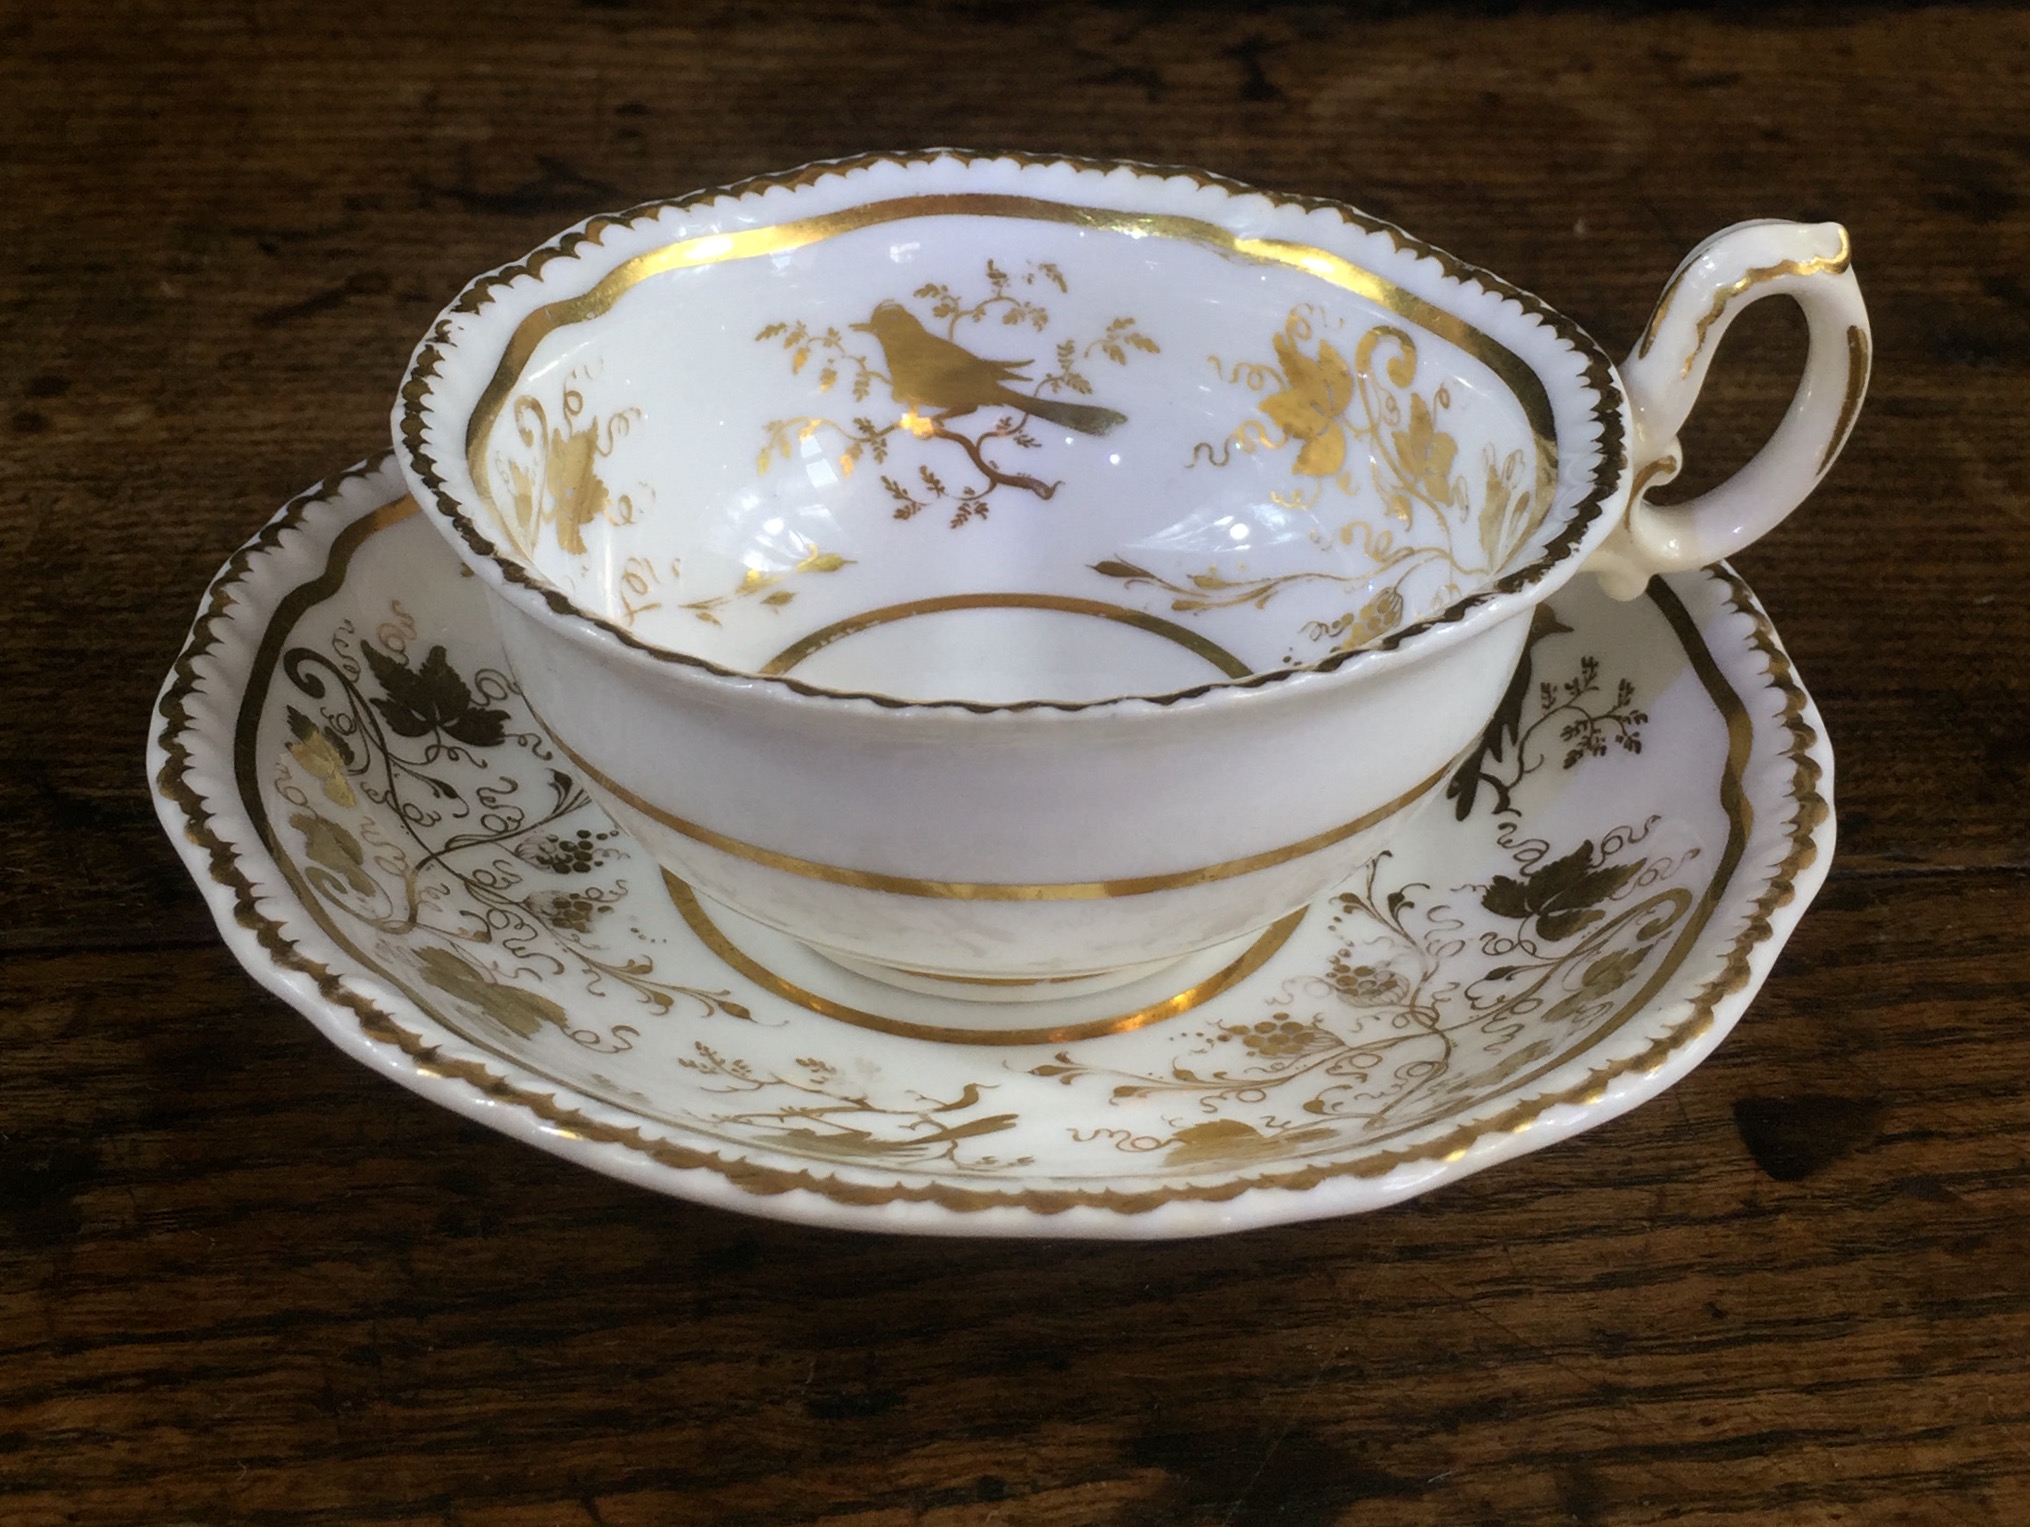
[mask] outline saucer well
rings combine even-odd
[[[986,1035],[951,1023],[951,1000],[856,975],[669,879],[590,799],[509,675],[480,594],[381,457],[294,499],[222,569],[162,690],[148,759],[160,813],[238,959],[342,1048],[427,1098],[568,1159],[675,1196],[769,1217],[873,1231],[1153,1239],[1370,1210],[1579,1132],[1658,1094],[1701,1061],[1739,1018],[1827,870],[1832,842],[1831,759],[1816,712],[1749,588],[1724,567],[1669,577],[1626,605],[1577,584],[1539,610],[1521,670],[1486,736],[1402,839],[1331,894],[1252,938],[1105,991],[1023,1002],[1008,1026]]]

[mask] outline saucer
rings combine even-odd
[[[677,1197],[770,1217],[873,1231],[1156,1239],[1371,1210],[1587,1129],[1659,1093],[1701,1061],[1738,1019],[1824,876],[1832,847],[1831,760],[1815,710],[1749,588],[1725,566],[1659,579],[1629,604],[1575,584],[1539,610],[1521,668],[1486,736],[1405,835],[1331,894],[1252,937],[1103,991],[1008,1003],[1008,1024],[988,1034],[952,1023],[953,999],[878,983],[703,898],[665,873],[595,805],[513,683],[478,588],[379,457],[292,501],[221,570],[161,694],[149,759],[160,814],[240,962],[345,1050],[429,1099],[566,1158]]]

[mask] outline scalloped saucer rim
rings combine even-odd
[[[451,1030],[415,1003],[416,991],[427,988],[440,1004],[515,1027],[525,1018],[538,1039],[558,1042],[590,998],[562,1002],[523,990],[514,998],[500,970],[456,953],[435,955],[416,945],[421,981],[399,981],[322,934],[299,878],[294,884],[278,859],[281,830],[270,823],[264,835],[242,802],[265,787],[247,777],[246,762],[261,755],[240,735],[245,688],[261,652],[292,633],[270,629],[283,595],[326,581],[328,596],[343,588],[343,573],[330,577],[330,547],[346,528],[387,514],[404,490],[386,455],[337,475],[290,503],[225,565],[211,587],[187,644],[163,686],[148,755],[159,815],[202,890],[229,947],[255,978],[306,1016],[346,1052],[442,1106],[583,1165],[664,1193],[733,1210],[834,1227],[945,1234],[1148,1238],[1196,1235],[1354,1212],[1382,1206],[1593,1127],[1662,1092],[1703,1060],[1739,1019],[1826,873],[1832,840],[1831,756],[1815,711],[1745,584],[1723,569],[1669,579],[1672,600],[1707,609],[1698,632],[1727,630],[1711,664],[1762,662],[1767,694],[1741,728],[1760,752],[1743,753],[1737,792],[1747,805],[1720,829],[1728,844],[1717,850],[1712,829],[1704,839],[1657,814],[1610,852],[1608,835],[1589,832],[1583,848],[1554,856],[1550,844],[1486,879],[1460,882],[1481,897],[1479,906],[1432,904],[1428,886],[1402,903],[1430,925],[1414,936],[1381,891],[1370,874],[1368,893],[1313,904],[1302,939],[1314,954],[1326,950],[1326,927],[1355,926],[1332,965],[1295,969],[1296,955],[1273,950],[1237,984],[1188,1005],[1189,1018],[1173,1016],[1062,1045],[1047,1040],[1018,1056],[1038,1063],[1020,1073],[1004,1058],[985,1089],[1026,1088],[1025,1097],[1053,1102],[1079,1148],[1113,1149],[1122,1157],[1117,1180],[1051,1159],[1007,1161],[964,1154],[998,1133],[1043,1140],[1027,1121],[1011,1125],[979,1110],[977,1087],[964,1109],[933,1091],[919,1094],[923,1106],[869,1110],[902,1133],[885,1136],[853,1124],[863,1138],[834,1133],[846,1095],[866,1102],[838,1077],[860,1051],[876,1057],[931,1056],[907,1033],[869,1034],[821,1015],[825,1004],[797,1016],[803,978],[731,988],[741,1000],[707,994],[704,1019],[743,1037],[760,1012],[797,1041],[781,1053],[853,1036],[839,1062],[818,1061],[822,1069],[765,1079],[747,1061],[729,1063],[700,1039],[696,1047],[731,1068],[713,1075],[705,1062],[674,1054],[674,1063],[744,1096],[800,1087],[821,1102],[740,1115],[746,1134],[736,1138],[654,1120],[654,1100],[609,1081],[610,1092],[519,1065],[472,1046],[473,1028]],[[1474,949],[1496,949],[1511,911],[1524,954],[1500,959],[1559,966],[1563,1004],[1576,1013],[1600,1010],[1617,989],[1608,981],[1655,985],[1597,1040],[1552,1060],[1507,1091],[1499,1090],[1504,1025],[1548,1019],[1559,1011],[1547,986],[1532,1006],[1502,997],[1474,1021],[1444,1031],[1447,1057],[1475,1044],[1495,1087],[1456,1129],[1444,1128],[1454,1115],[1436,1112],[1425,1125],[1397,1132],[1409,1144],[1368,1157],[1348,1153],[1324,1125],[1305,1120],[1365,1118],[1347,1098],[1389,1083],[1359,1068],[1365,1054],[1429,1042],[1428,1032],[1386,1038],[1387,1021],[1425,1022],[1441,1001],[1412,979],[1418,960],[1455,974],[1468,942],[1466,921],[1447,934],[1444,918],[1480,918]],[[393,862],[362,849],[323,796],[296,812],[313,867],[358,868],[358,881],[333,889],[334,904],[358,912],[377,865]],[[305,725],[273,776],[295,790],[333,779],[325,749],[365,748],[366,732],[348,733],[328,712],[297,712],[292,702],[290,725]],[[1671,770],[1670,752],[1626,747],[1630,714],[1652,728],[1665,727],[1674,712],[1651,700],[1652,720],[1623,696],[1612,712],[1622,729],[1621,770]],[[712,923],[726,944],[766,973],[788,968],[767,935],[726,914]],[[1279,978],[1291,989],[1315,994],[1327,1018],[1302,1019],[1299,1004],[1249,1023],[1239,1007],[1243,990],[1259,1001]],[[1314,1075],[1336,1080],[1284,1120],[1274,1105],[1264,1112],[1252,1093],[1295,1104],[1289,1078]],[[1664,923],[1667,902],[1681,920],[1689,910],[1711,921],[1669,943],[1662,933],[1643,944],[1635,935]],[[1671,881],[1707,853],[1702,869],[1735,854],[1700,899]],[[839,970],[829,1004],[857,1012],[839,996],[864,996],[875,984]],[[1483,963],[1468,986],[1514,982],[1510,966]],[[532,827],[516,830],[515,843],[540,845],[522,857],[538,869],[545,850]],[[876,1152],[865,1161],[812,1149],[846,1144]],[[1628,930],[1625,947],[1592,942],[1610,924]],[[1218,1073],[1193,1058],[1200,1055],[1246,1056]],[[674,921],[640,934],[663,953]],[[274,729],[276,708],[264,695],[253,719]],[[606,1040],[618,1026],[609,1020],[605,1030],[587,1020],[579,1031]],[[1159,1150],[1172,1170],[1153,1173],[1141,1164]],[[571,911],[582,921],[604,904],[596,897]],[[720,981],[747,967],[721,965],[707,974]],[[568,957],[575,934],[550,928]],[[391,697],[368,695],[363,710],[384,706]],[[559,813],[559,824],[606,819],[590,817]],[[1586,744],[1614,742],[1612,724]],[[1543,708],[1550,715],[1553,684],[1545,680]],[[358,673],[363,694],[379,670]],[[446,553],[441,575],[456,576],[456,565]],[[1470,791],[1457,816],[1465,822],[1472,804]],[[1405,1070],[1434,1064],[1413,1055]],[[1556,951],[1590,946],[1578,959]],[[1150,1063],[1168,1050],[1168,1071]],[[950,1155],[924,1156],[932,1142]],[[649,905],[638,896],[627,916]],[[1590,760],[1567,759],[1566,772]],[[1663,1016],[1683,1007],[1674,1025]],[[1731,941],[1720,935],[1739,923]]]

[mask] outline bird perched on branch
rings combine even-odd
[[[1034,361],[996,361],[980,358],[953,341],[932,333],[902,305],[890,299],[877,305],[867,322],[850,325],[851,329],[872,334],[883,351],[892,394],[897,403],[927,409],[940,421],[987,407],[1008,408],[1084,434],[1103,435],[1126,421],[1126,416],[1112,409],[1016,392],[1009,383],[1031,384],[1021,372]]]

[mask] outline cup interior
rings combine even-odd
[[[491,373],[463,422],[473,521],[502,554],[585,612],[649,646],[731,670],[910,700],[1081,702],[1174,690],[1311,664],[1374,644],[1443,612],[1539,554],[1559,483],[1558,422],[1539,370],[1476,320],[1334,250],[1201,216],[994,190],[894,194],[908,185],[837,195],[806,213],[788,196],[764,219],[603,251],[590,239],[544,273],[545,290],[479,348]]]

